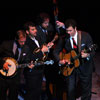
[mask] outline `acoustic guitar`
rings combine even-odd
[[[70,52],[66,54],[66,53],[61,52],[59,56],[61,60],[64,59],[70,61],[70,64],[67,63],[63,65],[59,65],[60,67],[60,71],[59,74],[60,72],[63,76],[67,76],[71,75],[71,74],[75,68],[79,67],[80,63],[79,58],[81,54],[81,53],[78,54],[74,51],[76,50],[71,50]],[[92,44],[88,49],[85,49],[85,52],[90,52],[97,49],[97,45],[96,44]]]

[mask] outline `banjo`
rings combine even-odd
[[[10,78],[16,75],[17,71],[17,69],[22,68],[28,67],[30,64],[31,63],[19,64],[18,64],[16,60],[14,58],[10,57],[6,57],[5,56],[4,61],[9,63],[8,68],[10,69],[8,70],[0,69],[0,76],[3,76],[5,78]],[[33,63],[34,65],[34,67],[32,68],[37,67],[40,65],[51,65],[55,62],[52,60],[48,60],[50,61],[44,61],[46,62],[40,61],[39,62],[37,61]]]

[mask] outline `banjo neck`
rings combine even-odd
[[[0,76],[2,76],[2,78],[12,77],[16,75],[17,71],[17,69],[22,68],[28,67],[29,65],[33,64],[34,65],[33,69],[36,65],[38,67],[40,65],[45,65],[43,64],[50,65],[51,65],[55,62],[53,60],[45,61],[46,62],[40,61],[36,61],[32,63],[18,64],[16,60],[14,58],[10,57],[6,57],[4,58],[5,62],[8,62],[9,63],[8,68],[9,66],[9,70],[7,70],[7,71],[2,68],[1,70],[0,68]]]

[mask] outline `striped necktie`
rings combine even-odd
[[[74,38],[72,38],[73,42],[73,48],[76,49],[77,49],[76,40],[75,42]]]

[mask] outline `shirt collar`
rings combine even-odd
[[[46,31],[47,33],[47,30],[42,28],[43,27],[39,26],[45,34]]]
[[[78,34],[77,30],[75,34],[72,38],[72,35],[70,38],[72,39],[73,38],[76,39]]]
[[[77,38],[78,32],[76,31],[75,35],[72,37],[71,35],[70,39],[71,41],[73,37],[76,42],[77,45]]]

